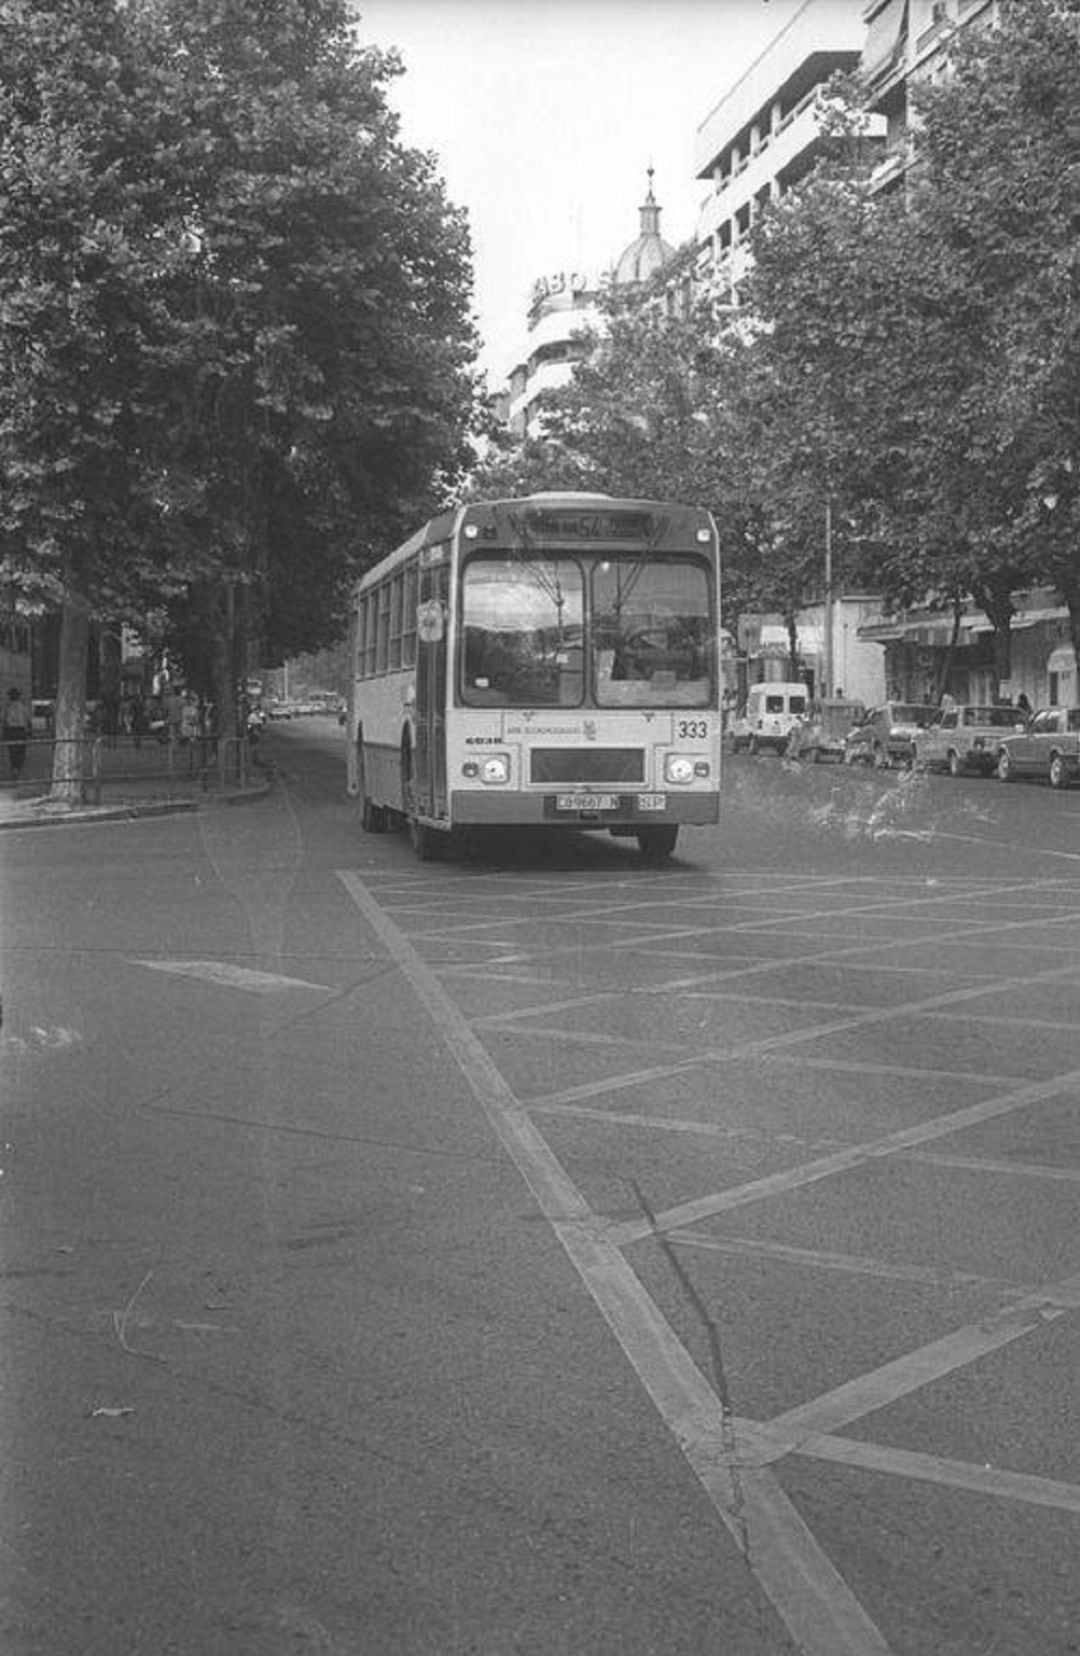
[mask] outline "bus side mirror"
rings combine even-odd
[[[439,599],[431,599],[419,605],[417,611],[417,633],[421,642],[432,644],[440,643],[444,636],[444,607]]]

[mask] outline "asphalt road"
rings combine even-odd
[[[643,867],[631,843],[594,836],[500,847],[421,866],[400,836],[363,836],[344,797],[337,728],[317,721],[270,732],[281,782],[263,802],[188,816],[7,832],[0,836],[4,1094],[0,1649],[8,1656],[930,1656],[1052,1656],[1080,1649],[1080,1020],[1080,792],[730,759],[723,825],[686,834],[670,866]]]

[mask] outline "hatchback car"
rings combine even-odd
[[[932,705],[889,702],[870,710],[863,721],[850,732],[845,741],[845,762],[849,764],[862,763],[872,764],[880,768],[888,768],[894,764],[909,765],[914,761],[916,736],[938,716],[939,710]]]
[[[973,770],[989,776],[995,769],[1002,740],[1008,736],[1024,733],[1028,717],[1019,709],[1004,705],[979,706],[960,705],[938,711],[937,721],[925,730],[919,731],[915,739],[915,764],[921,768],[947,770],[954,778]]]
[[[1053,707],[1036,712],[1023,733],[1006,737],[998,747],[996,771],[1001,780],[1010,781],[1018,777],[1045,778],[1053,788],[1063,788],[1080,779],[1080,707]]]

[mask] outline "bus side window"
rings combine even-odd
[[[390,582],[384,582],[378,589],[375,646],[375,674],[386,673],[389,657],[390,609]]]
[[[401,665],[407,668],[415,665],[416,659],[417,637],[417,565],[413,562],[404,570],[403,587]]]
[[[402,664],[402,624],[403,574],[399,571],[392,580],[390,595],[389,644],[389,666],[391,670],[399,669]]]

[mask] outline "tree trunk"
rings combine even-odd
[[[74,805],[83,802],[88,741],[86,733],[86,689],[90,628],[89,605],[77,594],[69,591],[62,606],[59,648],[57,699],[55,714],[55,741],[51,793],[53,800]]]
[[[938,665],[935,687],[935,702],[939,706],[947,687],[961,628],[963,609],[962,599],[954,601],[953,612],[953,625],[948,645]]]
[[[993,627],[994,666],[995,678],[995,696],[999,693],[1000,685],[1011,680],[1011,625],[1014,612],[1010,589],[984,586],[973,592],[973,596],[981,603]]]
[[[796,682],[799,677],[799,662],[797,616],[792,612],[785,617],[788,636],[789,656],[789,682]]]
[[[236,669],[237,589],[233,583],[227,581],[213,587],[208,594],[208,610],[213,619],[210,632],[212,691],[216,710],[218,735],[228,753],[238,734]]]

